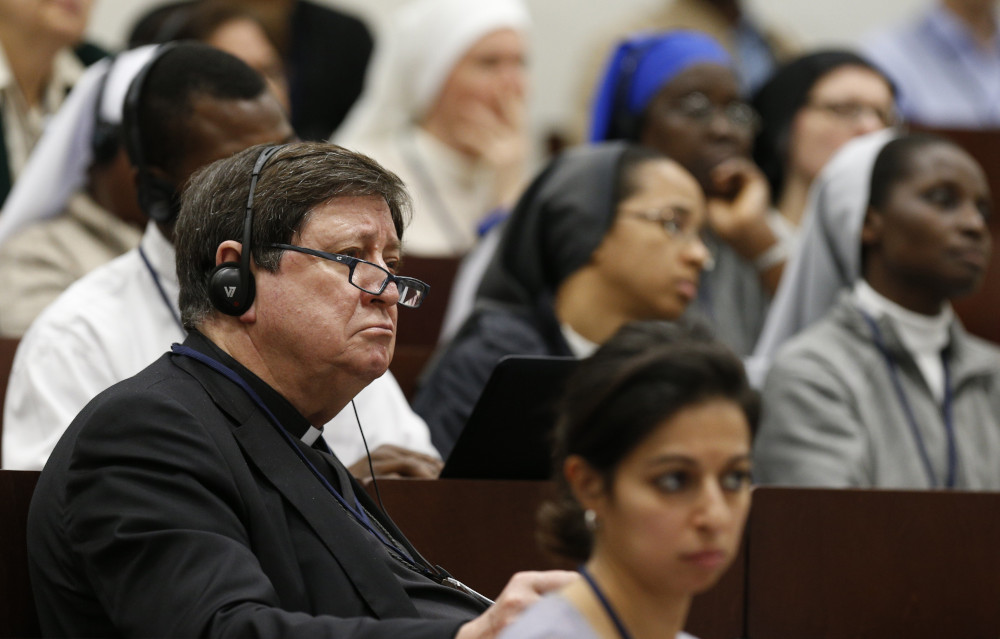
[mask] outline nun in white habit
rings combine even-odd
[[[407,232],[407,254],[423,256],[460,256],[471,250],[478,238],[513,205],[528,175],[529,144],[525,120],[525,35],[531,21],[522,0],[414,0],[398,11],[380,36],[373,61],[369,68],[364,91],[332,141],[368,154],[402,177],[414,199],[414,215]]]
[[[139,245],[145,218],[137,203],[128,161],[118,139],[126,88],[155,50],[154,46],[138,48],[98,62],[88,68],[50,123],[0,212],[0,336],[20,337],[38,314],[76,280],[102,264]]]

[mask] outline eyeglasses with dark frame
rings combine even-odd
[[[721,113],[728,122],[735,127],[755,133],[760,129],[760,117],[751,105],[745,102],[736,100],[723,105],[717,105],[707,96],[703,93],[696,91],[682,96],[676,100],[662,105],[665,110],[689,119],[702,125],[709,124],[717,114]]]
[[[697,241],[704,243],[699,228],[690,226],[686,228],[678,221],[677,215],[668,208],[662,209],[646,209],[638,210],[622,209],[620,213],[629,218],[652,223],[659,225],[669,237],[689,246]],[[713,270],[715,263],[713,257],[710,253],[702,269],[706,271]]]
[[[392,281],[396,284],[399,296],[398,304],[408,308],[418,308],[424,300],[430,288],[428,284],[414,278],[396,275],[378,265],[359,258],[281,243],[269,243],[267,247],[298,252],[343,264],[349,268],[348,280],[351,285],[371,295],[381,295]]]

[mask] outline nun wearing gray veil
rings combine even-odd
[[[945,139],[924,135],[901,136],[882,130],[847,142],[826,166],[812,187],[800,248],[788,265],[749,369],[758,383],[763,379],[761,423],[754,444],[754,476],[759,483],[838,488],[947,489],[1000,490],[1000,349],[964,331],[948,300],[976,289],[989,258],[990,242],[985,220],[991,204],[984,171],[965,151]]]
[[[696,294],[699,275],[710,255],[698,235],[704,219],[704,197],[695,179],[677,163],[656,152],[620,141],[573,149],[556,158],[527,188],[506,224],[496,252],[478,290],[474,310],[445,351],[430,364],[412,407],[427,421],[435,447],[447,458],[498,359],[510,354],[587,357],[622,324],[633,319],[677,319]],[[684,220],[671,220],[671,226],[643,217],[650,211],[630,212],[624,229],[619,229],[620,204],[648,192],[655,183],[670,209],[684,211]],[[617,269],[616,273],[636,281],[608,285],[607,269]],[[596,272],[600,273],[579,286],[580,278]]]

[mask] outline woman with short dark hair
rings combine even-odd
[[[799,226],[806,205],[809,186],[837,149],[852,138],[897,124],[893,86],[889,80],[867,60],[847,50],[823,50],[804,55],[782,66],[754,96],[753,105],[761,117],[761,126],[754,143],[754,159],[768,179],[773,205],[792,226]]]

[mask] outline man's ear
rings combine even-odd
[[[234,240],[226,240],[220,244],[217,249],[215,261],[216,266],[228,262],[239,262],[242,254],[242,244]]]
[[[600,473],[591,466],[588,462],[578,455],[569,455],[563,465],[563,472],[569,486],[576,500],[585,509],[600,510],[602,504],[606,501],[607,491],[604,480]]]
[[[881,240],[885,222],[882,213],[873,207],[868,207],[863,223],[861,231],[861,241],[863,247],[877,245]]]

